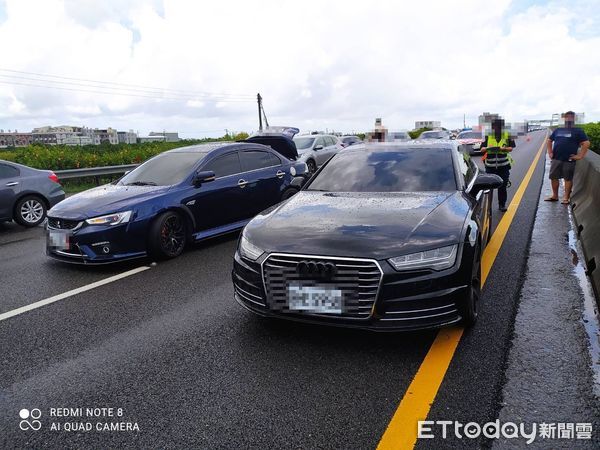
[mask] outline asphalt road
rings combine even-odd
[[[0,322],[0,448],[194,447],[199,448],[375,448],[437,333],[433,331],[405,334],[382,334],[264,321],[249,314],[234,302],[230,274],[237,235],[205,242],[172,261],[158,263],[147,270]],[[540,160],[484,288],[480,321],[472,331],[465,333],[430,412],[430,420],[488,421],[497,418],[507,353],[544,169]],[[143,265],[149,265],[150,260],[103,268],[65,265],[45,258],[43,229],[24,230],[13,224],[0,225],[0,314]],[[509,202],[546,135],[538,131],[517,141]],[[115,407],[115,417],[52,417],[51,408],[102,408]],[[20,430],[20,409],[40,409],[41,430]],[[139,431],[96,431],[97,422],[129,422],[137,424]],[[439,449],[457,443],[420,441],[418,447]],[[64,427],[78,429],[80,422],[92,422],[94,430],[66,431]],[[490,444],[474,440],[467,444],[474,447]],[[494,204],[494,226],[501,215]],[[51,430],[52,423],[61,424],[61,430]]]

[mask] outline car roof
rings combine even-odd
[[[360,152],[361,150],[378,151],[389,151],[405,149],[412,150],[420,150],[424,148],[441,149],[447,149],[451,150],[459,148],[455,140],[437,139],[424,139],[419,141],[415,140],[391,142],[369,142],[360,144],[344,149],[344,152]]]
[[[183,147],[181,147],[167,151],[170,153],[194,153],[192,152],[206,153],[220,148],[234,146],[239,145],[239,143],[233,142],[229,143],[217,142],[213,142],[209,143],[199,144]]]

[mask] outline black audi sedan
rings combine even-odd
[[[241,235],[235,255],[232,275],[236,301],[257,315],[309,322],[377,330],[406,330],[436,327],[461,322],[466,326],[472,326],[477,319],[481,282],[481,255],[491,233],[491,190],[500,186],[503,181],[495,175],[481,173],[468,154],[461,154],[453,141],[412,141],[404,143],[370,143],[350,147],[330,159],[294,197],[261,213],[246,225]]]

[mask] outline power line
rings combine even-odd
[[[0,84],[25,86],[52,89],[80,92],[94,93],[108,95],[118,95],[123,96],[167,100],[191,100],[206,101],[221,102],[234,103],[254,101],[253,98],[247,100],[235,99],[205,98],[201,98],[190,96],[169,97],[165,95],[143,95],[139,94],[107,90],[101,91],[97,90],[73,88],[61,86],[27,83],[10,80],[0,80]],[[98,89],[102,89],[101,87],[97,87],[89,86]]]
[[[127,88],[142,88],[137,90],[145,91],[152,91],[178,93],[186,95],[192,94],[196,96],[221,97],[240,99],[254,99],[254,95],[242,94],[220,93],[216,93],[166,88],[136,84],[115,82],[63,76],[33,72],[22,71],[0,68],[0,72],[6,72],[31,76],[42,77],[41,79],[28,79],[32,80],[55,83],[60,83],[65,84],[65,82],[51,80],[43,78],[54,78],[60,80],[79,81],[77,82],[93,83],[96,85],[108,85],[106,86],[90,86],[91,87],[101,87],[109,89],[132,90]],[[1,76],[19,78],[18,76],[12,75],[3,75]],[[123,86],[124,88],[111,87],[113,86]],[[83,86],[89,86],[88,84],[83,84]],[[80,85],[80,83],[72,83]]]

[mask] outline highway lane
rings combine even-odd
[[[236,236],[209,241],[175,260],[161,263],[147,271],[0,322],[0,447],[42,447],[188,446],[201,447],[295,447],[364,448],[375,447],[432,342],[436,331],[396,335],[367,333],[283,323],[267,323],[246,313],[234,301],[229,275]],[[464,336],[431,412],[432,417],[483,420],[494,416],[502,383],[504,358],[510,336],[525,251],[542,177],[538,168],[515,220],[484,292],[482,317],[476,329]],[[65,266],[43,258],[42,230],[12,231],[0,235],[0,239],[13,242],[0,246],[3,279],[0,312],[130,269],[136,264],[106,268]],[[124,420],[138,422],[141,432],[49,432],[50,422],[81,421],[88,418],[48,418],[50,408],[111,406],[125,409]],[[509,200],[543,140],[543,133],[534,133],[530,141],[520,140],[516,153]],[[42,431],[20,431],[18,411],[22,408],[40,408],[43,412]],[[18,286],[27,283],[29,271],[42,282],[29,284],[28,294]]]

